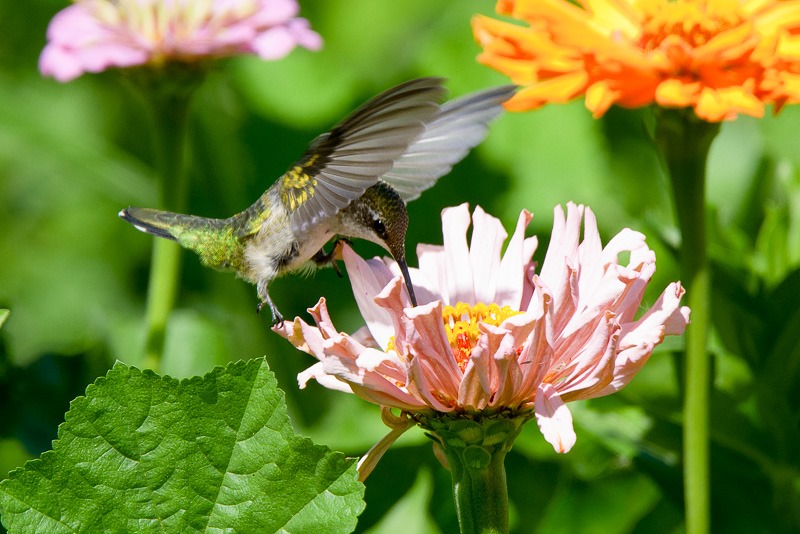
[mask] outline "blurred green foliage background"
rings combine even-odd
[[[54,0],[0,1],[0,307],[12,310],[0,338],[0,476],[48,449],[70,401],[118,359],[136,366],[143,339],[144,303],[152,237],[137,232],[115,215],[125,206],[154,206],[156,194],[148,120],[142,105],[113,72],[82,77],[65,85],[40,76],[36,67],[48,21],[67,2]],[[787,108],[778,117],[744,118],[725,124],[712,149],[709,173],[709,210],[714,268],[713,316],[712,503],[715,532],[775,532],[800,530],[800,137],[800,110]],[[303,0],[302,12],[326,41],[321,53],[298,50],[278,63],[243,57],[220,63],[196,96],[191,115],[191,213],[224,218],[246,207],[302,154],[308,142],[366,99],[395,84],[419,75],[446,75],[452,97],[508,81],[478,64],[469,21],[474,13],[493,13],[491,1],[406,0],[402,2]],[[668,185],[648,135],[649,111],[613,109],[599,122],[576,102],[525,114],[505,115],[494,124],[490,137],[449,175],[410,206],[409,263],[415,265],[415,243],[441,243],[439,211],[461,202],[480,205],[512,227],[521,208],[535,212],[530,232],[540,236],[539,260],[546,249],[553,207],[571,200],[592,207],[606,241],[625,226],[644,232],[658,257],[658,270],[645,301],[650,303],[677,274],[676,257],[679,238],[674,227]],[[558,456],[530,423],[507,459],[513,532],[680,532],[683,518],[681,475],[681,340],[669,339],[627,389],[614,396],[572,404],[579,441],[571,453]],[[256,289],[228,274],[203,269],[193,255],[185,255],[178,306],[169,321],[163,372],[180,378],[205,373],[218,364],[265,355],[285,392],[297,431],[353,456],[363,453],[386,432],[375,405],[312,385],[300,392],[295,376],[313,362],[270,331],[269,314],[255,315]],[[414,429],[392,448],[367,483],[367,507],[359,522],[359,532],[455,532],[456,526],[448,474],[435,462],[428,439]],[[287,276],[271,285],[271,294],[286,318],[301,314],[325,295],[338,328],[350,332],[361,325],[348,283],[328,268],[309,278]],[[355,245],[364,256],[382,253],[368,243]]]

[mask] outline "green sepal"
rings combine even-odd
[[[433,415],[419,415],[413,416],[420,426],[428,431],[427,436],[434,440],[446,457],[447,466],[451,473],[461,534],[486,533],[508,533],[508,498],[504,459],[525,423],[533,417],[533,411],[517,412],[509,410],[494,413],[480,412],[470,414],[462,413],[440,413]]]

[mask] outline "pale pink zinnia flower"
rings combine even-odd
[[[536,418],[543,435],[558,452],[568,452],[575,442],[571,414],[565,402],[608,395],[626,386],[666,335],[682,335],[688,322],[689,309],[679,304],[684,291],[678,281],[669,285],[654,304],[637,319],[646,287],[655,270],[655,256],[642,234],[625,228],[603,248],[592,210],[569,203],[566,215],[557,207],[551,241],[539,275],[531,259],[538,241],[523,236],[532,215],[523,210],[504,254],[500,253],[507,236],[500,222],[477,207],[472,216],[473,230],[469,245],[466,237],[471,218],[466,204],[442,211],[444,246],[419,245],[419,269],[411,271],[419,306],[412,307],[397,267],[391,259],[363,260],[347,247],[343,253],[353,290],[367,328],[352,335],[338,332],[331,322],[324,297],[310,312],[317,324],[314,328],[299,318],[275,328],[295,345],[320,360],[298,377],[302,388],[311,377],[326,387],[351,392],[384,407],[384,422],[395,428],[389,439],[393,440],[411,423],[388,412],[389,407],[399,409],[417,422],[439,414],[474,416],[498,414]],[[380,454],[389,446],[385,439],[372,453]]]
[[[41,54],[39,66],[42,73],[64,83],[86,72],[99,72],[112,67],[129,67],[146,64],[160,64],[168,60],[190,62],[205,58],[251,53],[267,60],[281,59],[297,45],[314,50],[320,49],[322,42],[321,37],[311,29],[307,20],[295,17],[299,10],[296,0],[74,0],[73,4],[56,14],[48,28],[48,43]]]

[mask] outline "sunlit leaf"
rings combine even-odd
[[[286,412],[282,394],[263,359],[217,368],[206,376],[181,381],[118,364],[73,402],[51,451],[11,473],[10,478],[0,483],[0,506],[4,523],[10,532],[67,532],[80,531],[133,532],[226,530],[240,532],[349,532],[355,527],[355,518],[363,508],[363,486],[356,481],[355,462],[293,434]]]

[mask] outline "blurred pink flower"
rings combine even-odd
[[[534,415],[544,436],[558,452],[568,452],[576,440],[567,401],[603,396],[621,389],[633,378],[665,335],[682,335],[689,319],[689,308],[679,306],[684,291],[679,282],[670,284],[655,303],[637,319],[645,289],[655,270],[655,256],[642,234],[625,228],[603,248],[591,209],[569,203],[566,218],[561,208],[557,207],[551,241],[539,275],[531,259],[538,241],[523,236],[532,215],[523,210],[504,254],[500,253],[507,236],[499,220],[476,208],[472,216],[473,230],[469,245],[466,237],[471,218],[466,204],[442,211],[444,246],[419,245],[419,269],[411,271],[419,306],[412,308],[396,264],[390,259],[363,260],[346,246],[344,256],[353,290],[367,327],[351,335],[338,332],[331,322],[324,297],[310,312],[317,324],[314,328],[299,318],[275,327],[285,338],[320,361],[298,376],[301,388],[312,378],[327,387],[353,393],[384,407],[384,422],[402,431],[409,425],[386,414],[386,408],[398,408],[411,416],[429,417],[436,412],[467,415],[505,413]],[[624,266],[619,263],[621,255],[628,260]]]
[[[64,83],[86,72],[99,72],[112,67],[128,67],[146,64],[160,64],[168,60],[191,62],[202,58],[251,53],[269,61],[282,58],[298,45],[315,51],[322,46],[321,37],[311,29],[307,20],[295,17],[299,10],[296,0],[75,0],[73,4],[56,14],[48,28],[48,43],[40,56],[39,67],[42,73]]]

